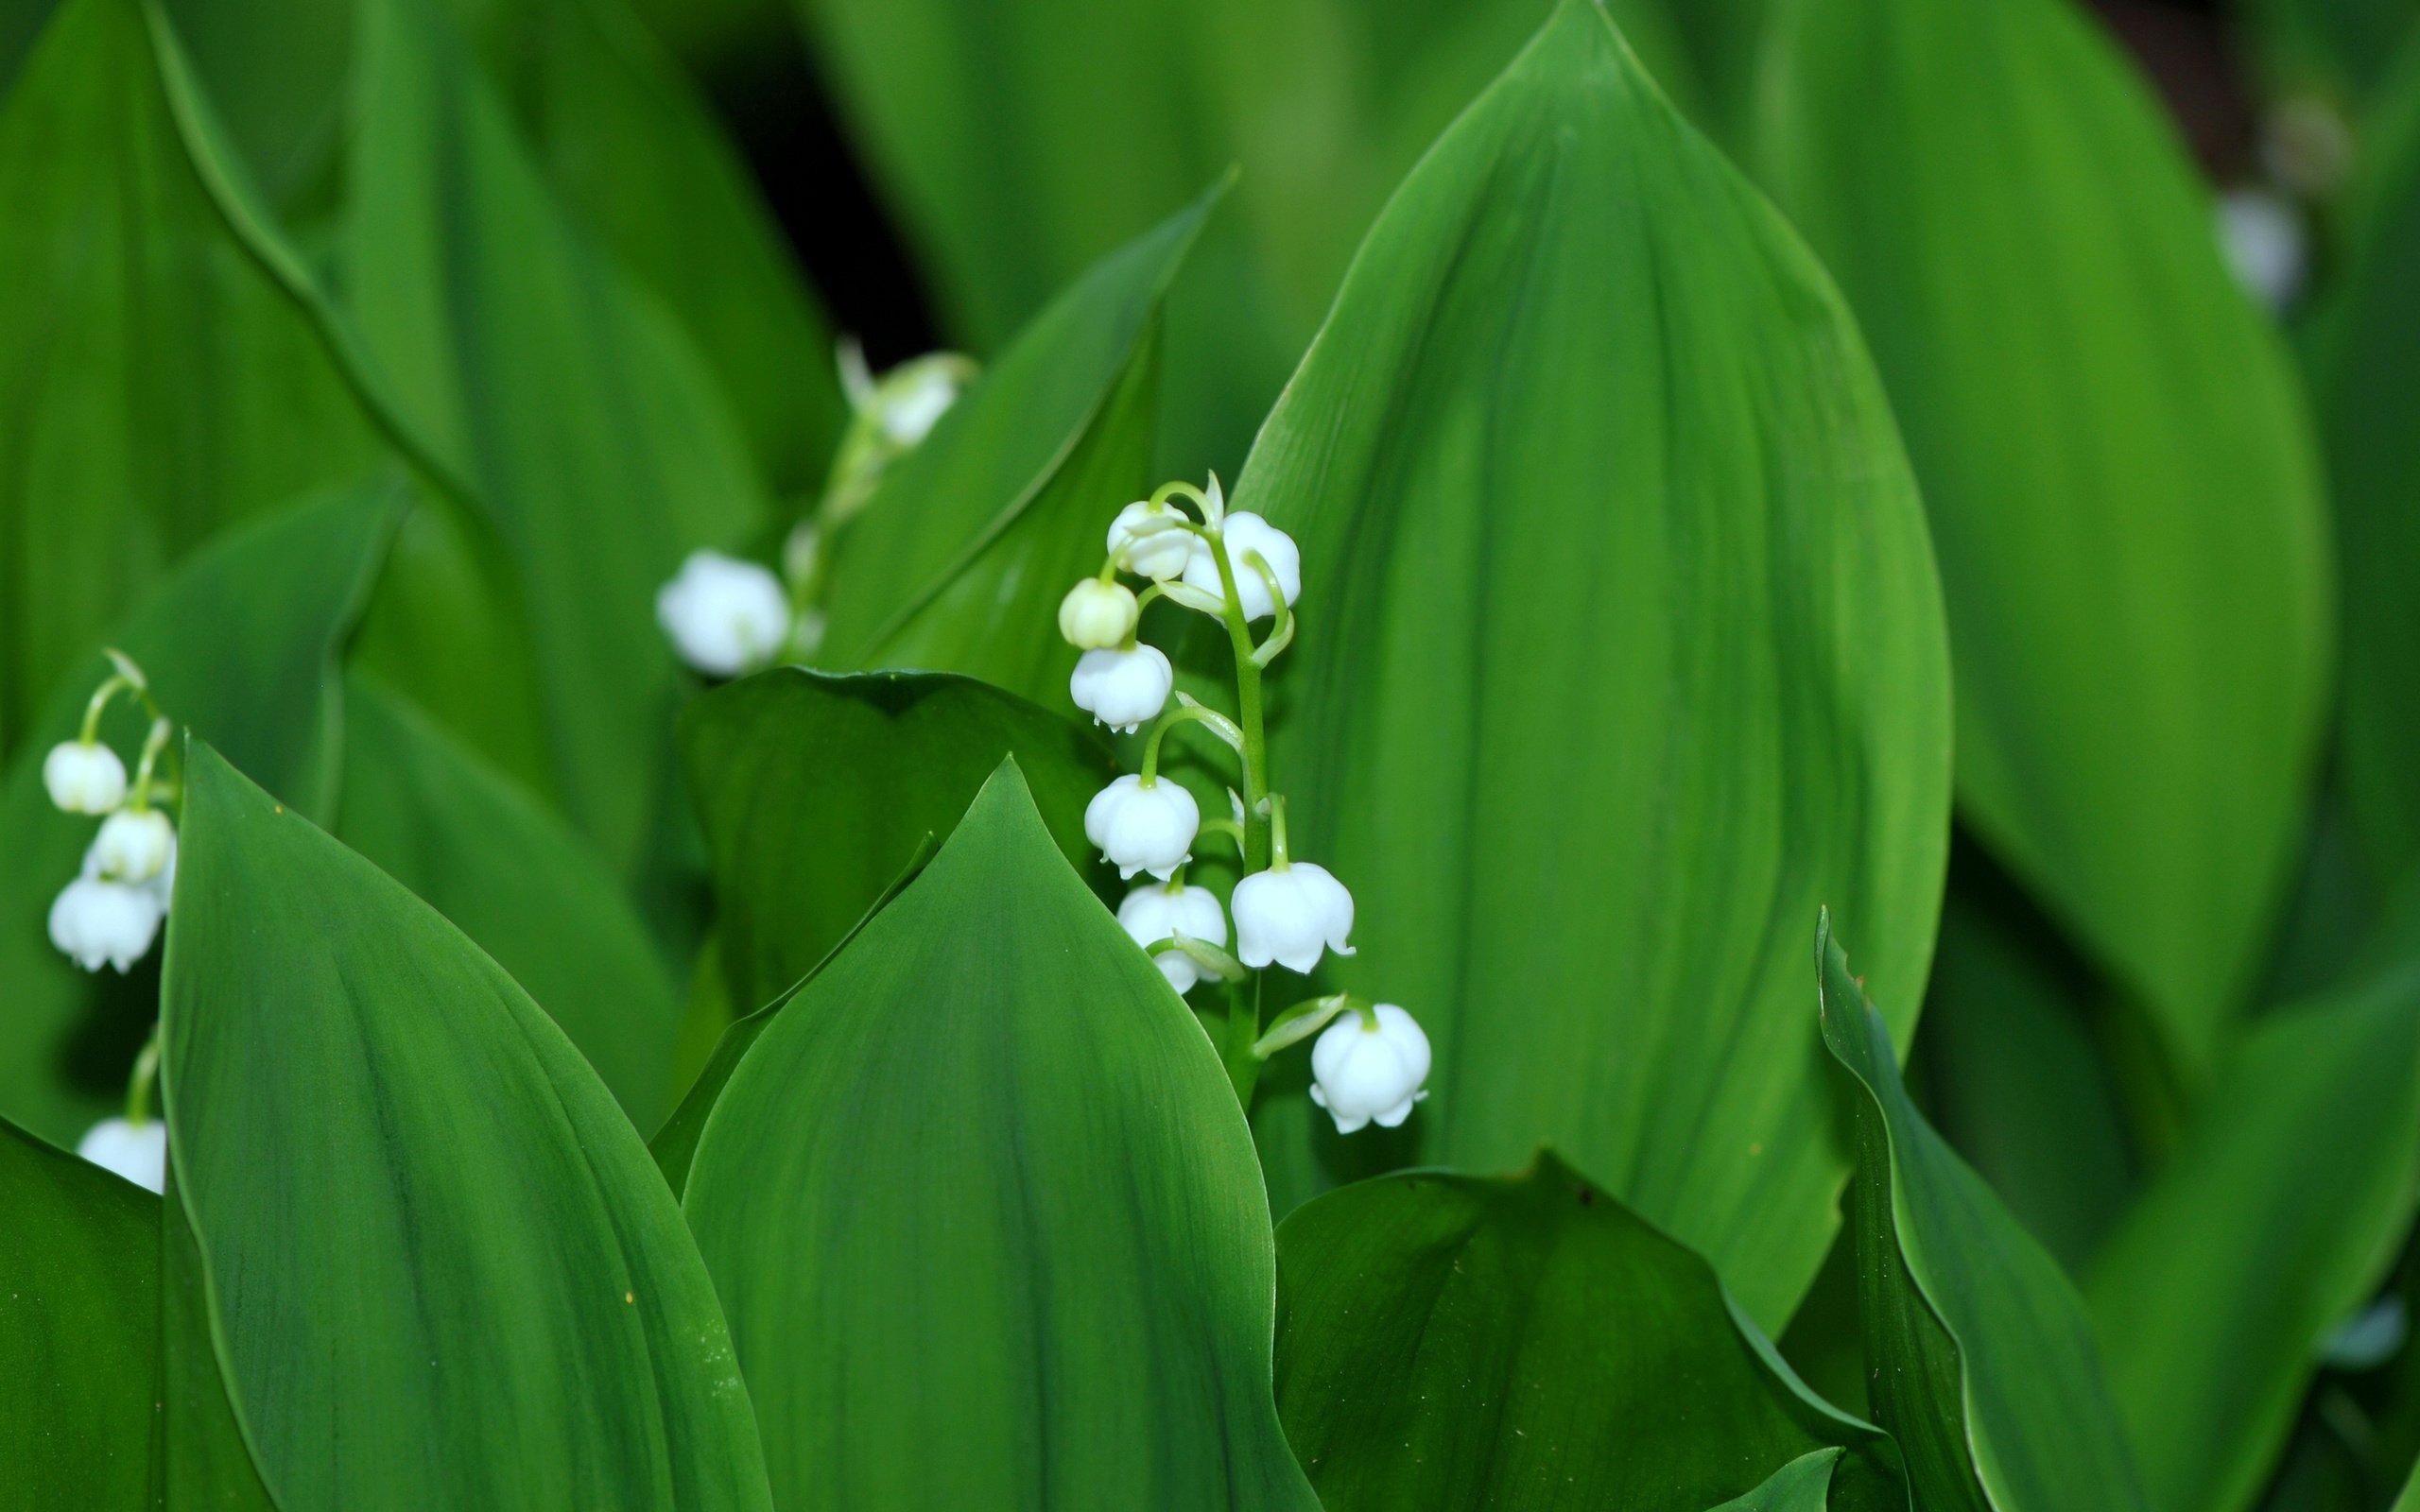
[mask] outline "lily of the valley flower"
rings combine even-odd
[[[78,1156],[157,1194],[164,1191],[166,1155],[166,1133],[164,1122],[150,1118],[138,1125],[122,1118],[110,1118],[95,1125],[78,1141]]]
[[[118,811],[104,821],[91,848],[91,860],[100,877],[110,881],[135,884],[149,882],[164,873],[173,853],[175,839],[173,828],[166,816],[155,809]]]
[[[1107,550],[1132,571],[1158,581],[1182,576],[1200,543],[1184,524],[1184,517],[1172,507],[1139,501],[1123,507],[1112,524],[1107,534]]]
[[[2264,188],[2247,187],[2231,190],[2221,198],[2218,215],[2221,243],[2237,281],[2271,310],[2283,311],[2294,303],[2304,288],[2308,261],[2308,235],[2302,211],[2285,197]]]
[[[53,944],[86,971],[97,971],[106,963],[123,974],[151,948],[165,912],[164,897],[154,883],[118,883],[89,874],[72,881],[57,897],[48,915],[48,934]]]
[[[1130,893],[1117,909],[1117,919],[1138,945],[1146,947],[1179,935],[1212,945],[1224,947],[1227,936],[1226,919],[1214,893],[1197,885],[1175,889],[1148,885]],[[1153,959],[1178,993],[1188,991],[1201,977],[1198,963],[1180,950],[1168,950]]]
[[[1113,649],[1121,646],[1132,636],[1139,615],[1139,604],[1133,593],[1122,584],[1088,577],[1076,584],[1063,598],[1057,616],[1062,634],[1070,644],[1086,650]]]
[[[117,808],[125,799],[129,782],[123,762],[112,748],[97,742],[71,741],[55,746],[44,757],[43,776],[45,788],[55,807],[69,814],[104,815]]]
[[[1226,514],[1221,533],[1235,575],[1238,599],[1247,622],[1272,616],[1276,610],[1267,582],[1247,559],[1256,554],[1269,567],[1288,607],[1295,603],[1301,591],[1300,551],[1296,541],[1254,512]],[[1217,598],[1223,593],[1216,560],[1206,546],[1191,555],[1184,569],[1184,580],[1187,584]]]
[[[1191,794],[1176,782],[1147,780],[1132,774],[1119,777],[1092,799],[1085,812],[1085,834],[1127,880],[1142,869],[1165,881],[1190,858],[1190,848],[1199,831],[1199,810]]]
[[[1148,644],[1122,650],[1098,649],[1083,652],[1071,678],[1070,691],[1073,701],[1101,724],[1129,732],[1159,716],[1173,688],[1173,669],[1165,654]]]
[[[1393,1005],[1379,1004],[1368,1019],[1360,1012],[1347,1012],[1322,1033],[1312,1048],[1312,1100],[1330,1113],[1340,1133],[1350,1134],[1374,1122],[1388,1128],[1401,1125],[1415,1103],[1426,1095],[1422,1088],[1431,1065],[1431,1049],[1424,1031],[1407,1011]]]
[[[682,658],[698,670],[717,677],[733,677],[768,663],[780,649],[790,628],[791,611],[787,595],[778,576],[763,566],[702,549],[688,556],[678,575],[658,592],[657,617]]]
[[[1352,895],[1330,872],[1316,864],[1295,862],[1246,876],[1236,887],[1232,901],[1239,960],[1248,967],[1260,968],[1275,962],[1305,975],[1317,965],[1324,948],[1343,956],[1354,954],[1347,942],[1355,919]]]

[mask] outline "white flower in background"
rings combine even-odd
[[[133,884],[147,883],[164,874],[174,851],[175,836],[169,819],[157,810],[123,810],[106,818],[88,853],[88,864],[105,880]]]
[[[1239,602],[1248,622],[1269,617],[1276,611],[1266,580],[1246,560],[1255,553],[1267,562],[1288,606],[1296,602],[1301,590],[1300,553],[1296,541],[1253,512],[1240,512],[1225,515],[1222,535],[1235,574]],[[1190,557],[1184,570],[1184,582],[1217,598],[1224,595],[1216,561],[1207,547]]]
[[[1207,551],[1185,525],[1185,517],[1172,507],[1141,501],[1124,507],[1107,531],[1106,550],[1132,571],[1158,581],[1182,576],[1197,551]]]
[[[136,1125],[121,1118],[110,1118],[95,1125],[80,1140],[76,1152],[79,1157],[157,1194],[164,1192],[166,1152],[166,1134],[164,1122],[151,1118]]]
[[[1290,863],[1245,877],[1236,887],[1232,901],[1239,958],[1247,967],[1261,968],[1275,962],[1305,975],[1312,971],[1325,948],[1344,956],[1355,953],[1346,943],[1354,922],[1354,902],[1348,890],[1323,868],[1312,863]]]
[[[1057,616],[1062,634],[1070,644],[1086,650],[1113,649],[1121,646],[1133,633],[1139,615],[1139,604],[1133,593],[1121,584],[1088,577],[1076,584],[1063,598]]]
[[[1374,1121],[1385,1127],[1398,1127],[1408,1117],[1414,1104],[1427,1094],[1422,1089],[1431,1065],[1431,1051],[1426,1036],[1410,1015],[1399,1006],[1380,1003],[1374,1008],[1374,1024],[1357,1011],[1348,1011],[1320,1036],[1312,1050],[1312,1100],[1330,1113],[1340,1135],[1356,1132]]]
[[[764,566],[702,549],[689,555],[678,575],[660,590],[657,600],[658,619],[683,659],[699,670],[717,677],[733,677],[767,663],[778,653],[790,628],[791,610],[781,581]]]
[[[165,912],[164,895],[157,889],[158,879],[143,884],[114,882],[89,875],[77,878],[59,894],[48,915],[48,935],[54,945],[87,971],[98,971],[105,962],[123,974],[151,948]]]
[[[1083,652],[1071,678],[1070,691],[1073,701],[1101,724],[1129,732],[1159,716],[1173,688],[1173,670],[1165,653],[1147,644],[1124,650],[1096,649]]]
[[[922,441],[959,397],[961,387],[954,366],[922,359],[895,370],[876,390],[877,420],[889,439],[902,447],[911,447]]]
[[[1140,869],[1165,881],[1187,859],[1200,826],[1198,805],[1190,793],[1175,781],[1150,782],[1132,774],[1119,777],[1089,802],[1085,816],[1085,834],[1119,870],[1122,879],[1130,879]]]
[[[100,815],[115,810],[127,796],[128,779],[124,764],[112,748],[96,742],[69,741],[54,747],[45,756],[42,773],[45,788],[55,807],[69,814]]]
[[[1226,919],[1214,893],[1201,886],[1188,885],[1173,890],[1167,886],[1148,885],[1132,891],[1118,906],[1116,919],[1137,944],[1146,948],[1180,934],[1207,944],[1223,947],[1227,937]],[[1168,950],[1153,959],[1178,993],[1188,991],[1201,978],[1201,969],[1193,959],[1178,950]]]
[[[2283,311],[2294,303],[2305,287],[2308,269],[2308,233],[2302,210],[2284,197],[2264,189],[2249,187],[2232,190],[2221,198],[2218,211],[2221,240],[2238,283],[2273,311]]]

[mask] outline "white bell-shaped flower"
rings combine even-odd
[[[1246,559],[1254,553],[1266,560],[1288,606],[1296,602],[1301,589],[1300,551],[1295,541],[1254,512],[1240,512],[1225,515],[1222,535],[1235,574],[1238,598],[1248,622],[1272,616],[1276,610],[1266,580]],[[1187,559],[1183,579],[1191,586],[1216,597],[1224,595],[1216,561],[1206,546]]]
[[[1197,550],[1207,551],[1185,525],[1184,514],[1170,507],[1140,500],[1122,508],[1107,531],[1107,550],[1133,572],[1159,581],[1183,576]]]
[[[68,741],[54,747],[44,757],[43,776],[45,788],[55,807],[69,814],[100,815],[110,813],[125,800],[129,782],[123,762],[112,748],[95,742]]]
[[[1374,1006],[1374,1024],[1356,1010],[1344,1013],[1322,1034],[1312,1047],[1313,1101],[1331,1114],[1340,1134],[1356,1132],[1374,1121],[1385,1128],[1401,1125],[1415,1103],[1426,1095],[1423,1087],[1431,1066],[1431,1048],[1424,1031],[1407,1011],[1396,1005],[1381,1004]]]
[[[1124,650],[1105,649],[1087,650],[1081,655],[1071,678],[1070,691],[1073,701],[1101,724],[1129,732],[1159,716],[1173,688],[1173,670],[1165,653],[1147,644]]]
[[[1349,892],[1330,872],[1316,864],[1296,862],[1246,876],[1236,887],[1232,901],[1239,959],[1248,967],[1260,968],[1275,962],[1302,974],[1310,972],[1326,948],[1342,956],[1355,954],[1347,942],[1354,922],[1354,902]]]
[[[48,932],[53,944],[86,971],[97,971],[106,962],[123,974],[147,952],[156,937],[166,908],[153,883],[130,884],[80,875],[60,893],[48,915]]]
[[[1133,593],[1121,584],[1088,577],[1076,584],[1063,598],[1057,617],[1062,634],[1071,644],[1087,650],[1118,648],[1132,635],[1139,616],[1139,604]]]
[[[176,844],[173,828],[165,815],[153,809],[121,811],[110,816],[101,826],[89,853],[99,876],[107,880],[133,884],[151,882],[165,870]]]
[[[756,563],[700,549],[688,557],[678,575],[660,590],[657,600],[657,618],[682,658],[696,669],[716,677],[733,677],[766,664],[779,652],[791,626],[791,609],[782,582],[771,571]]]
[[[1227,937],[1226,919],[1214,892],[1195,885],[1173,890],[1166,886],[1148,885],[1131,892],[1118,907],[1116,919],[1137,944],[1146,947],[1178,935],[1223,948]],[[1201,978],[1201,968],[1182,951],[1168,950],[1153,959],[1178,993],[1188,991]]]
[[[164,1191],[166,1155],[165,1125],[155,1117],[136,1125],[122,1118],[110,1118],[95,1125],[80,1140],[76,1152],[79,1157],[157,1194]]]
[[[1085,814],[1085,833],[1106,860],[1119,867],[1121,878],[1131,879],[1139,869],[1166,881],[1187,859],[1200,824],[1198,806],[1190,792],[1173,781],[1146,782],[1131,774],[1119,777],[1091,800]]]
[[[942,416],[954,405],[963,387],[964,361],[947,353],[936,358],[920,359],[893,370],[877,387],[874,397],[877,419],[887,438],[903,449],[921,442]]]
[[[2304,289],[2308,262],[2308,236],[2301,210],[2282,196],[2262,188],[2249,187],[2231,190],[2221,198],[2218,215],[2221,244],[2237,281],[2269,309],[2281,312],[2294,303]]]

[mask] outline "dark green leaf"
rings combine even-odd
[[[1777,1327],[1821,1263],[1849,1154],[1832,1130],[1833,1089],[1805,1010],[1803,923],[1826,901],[1866,921],[1906,1034],[1925,978],[1946,846],[1949,698],[1941,613],[1919,507],[1878,384],[1824,275],[1766,203],[1667,105],[1594,4],[1570,1],[1429,154],[1371,232],[1327,325],[1260,436],[1235,501],[1301,537],[1305,582],[1297,649],[1276,664],[1275,785],[1289,794],[1298,854],[1329,866],[1358,898],[1357,954],[1337,979],[1411,1010],[1436,1044],[1435,1087],[1403,1146],[1357,1157],[1502,1170],[1544,1142],[1711,1262],[1753,1317]],[[1312,1187],[1313,1108],[1292,1096],[1264,1099],[1259,1126],[1281,1211]]]
[[[1329,1512],[1421,1507],[1589,1508],[1596,1512],[1700,1508],[1746,1493],[1798,1456],[1818,1458],[1817,1508],[1839,1445],[1855,1449],[1839,1506],[1908,1507],[1887,1469],[1896,1458],[1880,1435],[1816,1400],[1735,1311],[1709,1265],[1546,1154],[1526,1175],[1506,1179],[1428,1175],[1386,1177],[1343,1188],[1298,1209],[1279,1228],[1278,1402],[1289,1437]]]
[[[1710,1512],[1825,1512],[1826,1508],[1837,1504],[1828,1496],[1841,1451],[1834,1449],[1813,1452],[1784,1466],[1755,1490],[1714,1508]]]
[[[733,1073],[698,1145],[683,1205],[721,1293],[762,1423],[777,1498],[785,1508],[1315,1508],[1287,1446],[1269,1393],[1273,1267],[1267,1210],[1246,1127],[1211,1045],[1167,983],[1065,864],[1011,762],[1002,764],[939,855],[765,1030]]]
[[[220,1364],[218,1336],[206,1291],[201,1257],[172,1165],[167,1174],[158,1254],[162,1299],[158,1344],[161,1357],[162,1504],[168,1508],[204,1507],[216,1512],[280,1512],[266,1488],[232,1403]]]
[[[266,1485],[281,1506],[769,1508],[754,1424],[708,1277],[640,1140],[562,1032],[484,954],[425,905],[195,743],[188,747],[184,834],[163,994],[163,1081],[178,1194],[192,1233],[223,1376]]]

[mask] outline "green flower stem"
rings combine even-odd
[[[79,730],[78,741],[87,747],[96,743],[99,722],[109,702],[117,693],[133,686],[123,675],[113,675],[101,683],[89,701]]]
[[[1221,533],[1214,528],[1203,536],[1219,572],[1226,624],[1236,663],[1244,786],[1244,868],[1247,874],[1264,869],[1270,864],[1272,832],[1262,802],[1269,795],[1262,668],[1241,604],[1235,570]],[[1230,988],[1227,1030],[1222,1053],[1238,1098],[1248,1116],[1262,1062],[1252,1051],[1260,1034],[1260,972],[1252,981]]]
[[[127,1123],[138,1128],[148,1120],[150,1102],[162,1051],[159,1026],[156,1021],[152,1031],[136,1059],[130,1078],[127,1107]]]
[[[1179,724],[1196,722],[1208,725],[1223,741],[1241,751],[1244,733],[1224,715],[1203,705],[1189,702],[1164,713],[1154,723],[1147,739],[1141,768],[1141,781],[1146,787],[1155,782],[1161,746],[1167,731]]]
[[[129,806],[135,812],[142,812],[148,807],[155,778],[155,771],[164,751],[168,748],[174,729],[172,723],[165,718],[155,715],[141,753]]]

